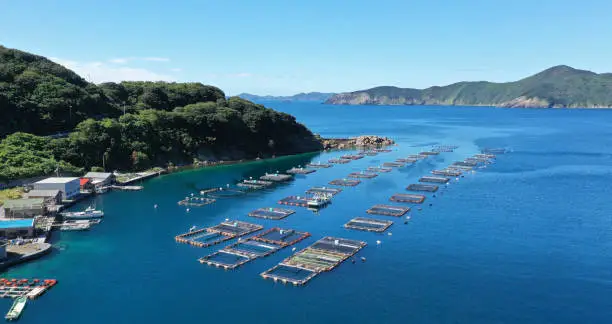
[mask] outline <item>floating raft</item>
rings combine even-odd
[[[388,153],[393,151],[389,149],[388,149],[375,149],[376,152],[381,153]]]
[[[466,172],[473,170],[473,167],[465,166],[450,165],[445,169],[449,170],[461,172],[461,173]]]
[[[440,188],[436,185],[420,184],[411,184],[405,189],[409,191],[422,192],[435,192]]]
[[[492,154],[475,154],[474,156],[475,158],[491,160],[496,158],[496,155]]]
[[[425,152],[420,152],[419,155],[424,156],[434,156],[439,155],[439,152],[433,151],[423,151]]]
[[[348,179],[337,179],[329,182],[330,185],[344,186],[348,186],[352,187],[357,185],[361,183],[361,181],[360,180]]]
[[[248,183],[238,183],[237,186],[243,188],[247,190],[258,190],[266,188],[266,186],[254,184]]]
[[[331,159],[327,162],[335,164],[346,164],[352,161],[353,160],[347,159]]]
[[[361,154],[368,156],[376,156],[378,153],[375,151],[365,151],[358,153]]]
[[[274,184],[274,182],[270,181],[261,180],[253,179],[249,179],[247,180],[243,180],[242,184],[243,183],[248,184],[252,184],[264,186],[270,186]]]
[[[355,254],[364,247],[366,246],[366,242],[330,237],[325,237],[307,248],[296,253],[286,259],[278,265],[268,270],[264,271],[261,275],[264,279],[271,279],[275,281],[288,282],[297,285],[303,285],[322,272],[330,271]]]
[[[369,218],[360,217],[356,217],[344,225],[345,228],[365,231],[376,232],[381,233],[388,229],[393,223],[392,221],[380,220]]]
[[[248,216],[258,218],[277,220],[284,219],[290,215],[295,213],[295,211],[288,209],[276,208],[271,207],[267,208],[260,208],[248,213]]]
[[[353,172],[355,173],[351,173],[347,176],[350,178],[360,178],[369,179],[374,178],[378,176],[376,173],[371,173],[357,172]]]
[[[308,207],[308,201],[314,198],[312,197],[292,196],[288,196],[278,201],[278,204],[291,206],[304,207]]]
[[[430,172],[435,175],[439,175],[449,177],[456,177],[461,175],[462,173],[462,172],[455,170],[446,169],[442,170],[434,170]]]
[[[408,158],[412,159],[421,160],[425,159],[429,156],[425,155],[422,155],[418,154],[416,155],[409,155]]]
[[[14,279],[0,278],[0,298],[10,298],[12,299],[24,296],[30,299],[35,299],[43,294],[57,283],[57,279]]]
[[[462,161],[458,161],[460,162],[455,162],[451,165],[457,166],[464,167],[474,167],[478,165],[478,163],[476,162]]]
[[[260,177],[260,180],[278,182],[282,182],[291,180],[294,177],[291,175],[285,174],[281,174],[275,173],[277,174],[267,174],[263,176]]]
[[[384,165],[382,166],[387,167],[403,167],[407,164],[404,163],[396,162],[386,162],[382,164]]]
[[[353,155],[348,154],[346,155],[341,156],[341,159],[356,160],[361,159],[365,156],[359,154]]]
[[[409,158],[399,158],[395,160],[395,162],[404,163],[414,163],[418,160],[417,159]]]
[[[508,151],[504,148],[486,148],[481,151],[484,154],[504,154]]]
[[[455,149],[459,147],[455,145],[436,145],[432,150],[432,151],[437,152],[454,152]]]
[[[316,172],[316,170],[314,169],[296,168],[295,167],[286,171],[286,173],[291,174],[303,174],[301,175],[310,174]]]
[[[439,183],[444,184],[449,182],[451,180],[448,178],[442,177],[424,176],[419,179],[419,182],[435,183]]]
[[[334,196],[342,191],[343,190],[338,188],[318,187],[312,187],[306,191],[306,193],[311,194],[325,194],[329,195]]]
[[[378,204],[380,205],[375,205],[366,211],[366,213],[387,216],[401,217],[411,210],[410,209],[409,207],[400,206],[382,205]]]
[[[258,258],[267,256],[274,253],[283,248],[294,244],[309,237],[310,233],[304,232],[300,232],[290,229],[273,228],[265,232],[237,243],[233,244],[207,256],[200,258],[199,262],[203,264],[205,263],[212,266],[221,267],[225,269],[234,269],[246,263],[254,260]]]
[[[314,168],[329,168],[333,166],[330,164],[325,164],[318,162],[320,163],[310,163],[306,165],[307,167]]]
[[[189,244],[198,247],[206,247],[220,243],[231,239],[249,234],[262,229],[264,226],[240,221],[226,221],[211,227],[195,230],[175,236],[175,242]]]
[[[400,193],[393,195],[390,199],[390,201],[408,203],[414,203],[418,204],[423,203],[426,197],[424,195],[408,194],[398,194]]]
[[[207,205],[214,203],[216,199],[204,197],[186,197],[186,198],[178,202],[178,205],[185,206],[201,207]]]
[[[375,172],[379,173],[381,172],[385,173],[393,171],[392,170],[392,168],[378,167],[368,167],[366,170],[366,171],[371,172]]]

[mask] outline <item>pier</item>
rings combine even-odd
[[[288,209],[276,208],[270,207],[268,208],[260,208],[248,213],[248,216],[258,218],[277,220],[283,219],[295,213],[295,211]]]
[[[285,174],[281,174],[275,173],[277,174],[267,174],[263,176],[260,177],[260,180],[278,182],[283,182],[291,180],[294,177],[291,175]]]
[[[318,187],[313,187],[307,190],[306,189],[306,193],[311,194],[324,194],[332,196],[334,196],[342,191],[342,189],[338,188]]]
[[[374,178],[378,176],[378,174],[374,173],[355,172],[353,173],[351,173],[347,176],[350,178],[359,178],[370,179]]]
[[[435,192],[440,188],[436,185],[422,184],[411,184],[405,189],[409,191],[422,192]]]
[[[380,205],[375,205],[366,211],[366,213],[371,214],[387,216],[400,217],[404,215],[410,211],[409,207],[402,206],[398,206],[386,205],[378,204]]]
[[[268,270],[264,271],[261,275],[264,279],[271,279],[275,281],[280,281],[284,283],[291,283],[295,285],[304,285],[314,277],[320,273],[330,271],[337,267],[344,261],[356,254],[361,249],[366,246],[366,242],[330,237],[325,237],[310,246],[294,254],[286,259],[278,265]]]
[[[449,182],[450,180],[449,178],[441,177],[428,176],[424,176],[419,179],[419,182],[432,183],[438,183],[445,184]]]
[[[295,167],[286,171],[287,174],[299,174],[304,175],[316,172],[316,170],[314,169],[296,168]]]
[[[264,226],[240,221],[226,221],[217,225],[206,228],[194,230],[175,236],[175,241],[179,243],[183,243],[198,247],[207,247],[213,245],[238,237],[242,236],[261,230]]]
[[[345,186],[353,187],[361,183],[361,182],[362,181],[353,179],[354,180],[348,179],[337,179],[329,182],[330,185]]]
[[[374,232],[381,233],[387,230],[393,223],[392,221],[373,219],[374,218],[355,217],[343,226],[348,229],[353,229],[357,230]]]
[[[390,201],[406,203],[410,203],[421,204],[427,198],[423,195],[409,194],[401,194],[400,193],[393,195],[390,199]]]

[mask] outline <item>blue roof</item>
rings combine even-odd
[[[19,220],[10,220],[0,221],[0,229],[25,228],[23,227],[33,227],[34,221],[33,219],[21,219]]]

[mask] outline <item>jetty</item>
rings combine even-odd
[[[276,208],[270,207],[268,208],[260,208],[248,213],[248,216],[258,218],[277,220],[283,219],[295,213],[295,211],[288,209]]]
[[[306,193],[311,194],[326,194],[332,196],[334,196],[342,191],[342,189],[338,188],[331,188],[322,186],[320,187],[311,187],[310,189],[306,190]]]
[[[291,180],[293,177],[292,175],[286,174],[278,174],[280,173],[272,174],[267,174],[267,173],[263,176],[262,176],[259,178],[260,180],[278,182],[283,182]]]
[[[231,239],[239,237],[261,230],[263,226],[251,223],[239,221],[226,221],[211,227],[199,229],[191,230],[188,232],[175,236],[175,241],[179,243],[183,243],[198,247],[206,247],[224,242]]]
[[[327,162],[329,163],[336,164],[346,164],[352,161],[353,160],[347,159],[331,159]]]
[[[200,263],[222,268],[227,270],[236,268],[246,263],[254,260],[258,258],[267,256],[276,252],[281,249],[295,244],[309,237],[311,233],[305,232],[301,232],[291,229],[283,229],[276,227],[260,234],[226,247],[216,252],[198,259]]]
[[[403,206],[399,206],[385,205],[379,204],[373,206],[366,211],[366,213],[371,214],[387,216],[400,217],[412,210],[408,207]]]
[[[390,201],[406,203],[410,203],[421,204],[427,198],[423,195],[409,194],[401,194],[400,193],[393,195],[390,199]]]
[[[353,229],[357,230],[374,232],[381,233],[387,230],[393,223],[392,221],[375,219],[371,218],[357,217],[352,219],[343,226],[348,229]]]
[[[438,183],[445,184],[449,182],[450,180],[449,178],[441,177],[428,176],[424,176],[419,179],[419,182],[432,183]]]
[[[284,283],[291,283],[294,285],[304,285],[313,278],[323,272],[327,272],[332,270],[366,246],[365,242],[340,238],[330,237],[324,237],[308,247],[294,254],[272,268],[260,274],[265,279],[270,279]]]
[[[353,172],[355,173],[351,173],[347,176],[350,178],[359,178],[370,179],[374,178],[378,176],[379,175],[375,173],[357,172]]]
[[[440,188],[436,185],[424,184],[411,184],[405,189],[409,191],[422,192],[435,192]]]
[[[356,186],[362,182],[360,180],[350,179],[336,179],[329,182],[330,185],[344,186],[348,186],[351,187]]]
[[[310,174],[316,172],[316,170],[314,169],[296,168],[295,167],[286,171],[287,174],[294,174],[292,175],[299,174],[303,175]]]

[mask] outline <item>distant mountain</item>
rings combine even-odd
[[[515,82],[495,83],[482,81],[478,82],[461,82],[441,87],[436,86],[425,89],[400,88],[391,86],[385,86],[347,93],[340,93],[326,100],[326,104],[351,105],[450,105],[547,108],[612,108],[612,73],[606,73],[598,74],[590,71],[580,70],[567,66],[562,65],[550,68],[534,75]]]
[[[303,102],[323,102],[331,97],[336,94],[334,93],[308,92],[310,93],[301,93],[291,96],[261,96],[245,93],[240,94],[237,96],[247,100],[254,101],[280,101]]]

